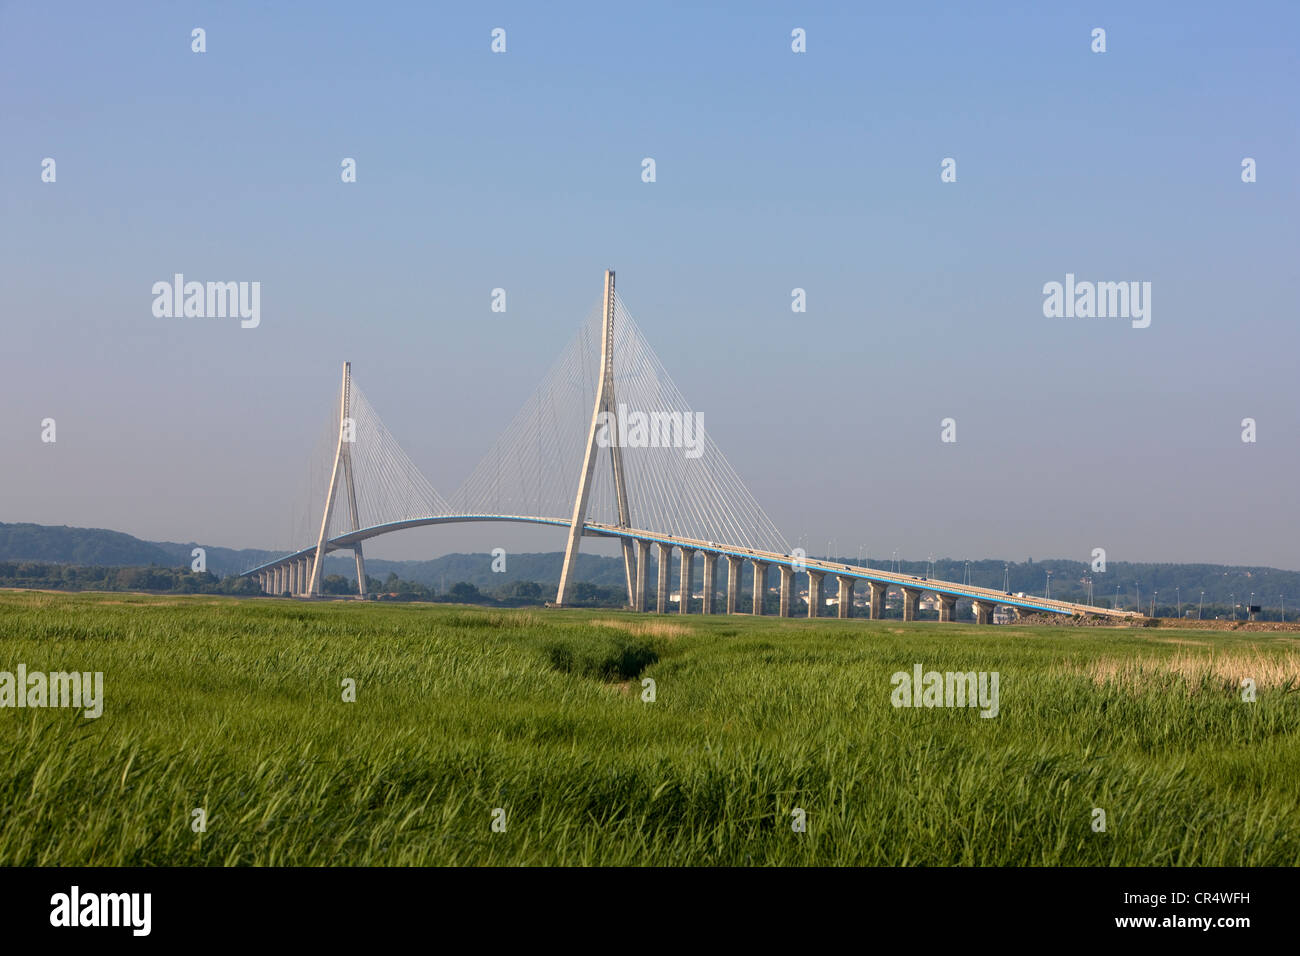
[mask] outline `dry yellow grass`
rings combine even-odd
[[[1156,686],[1165,686],[1172,680],[1182,681],[1191,692],[1206,686],[1235,691],[1241,688],[1243,679],[1251,678],[1258,690],[1300,688],[1300,654],[1290,651],[1284,653],[1266,652],[1250,647],[1217,652],[1203,653],[1180,652],[1170,656],[1129,659],[1106,657],[1068,668],[1067,672],[1086,676],[1099,685],[1116,686],[1132,690],[1143,690]]]
[[[591,622],[592,626],[606,627],[620,630],[638,637],[659,637],[668,639],[693,634],[693,628],[671,621],[655,620],[638,621],[610,619],[597,619]]]

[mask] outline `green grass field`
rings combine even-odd
[[[1296,865],[1300,858],[1300,636],[1154,629],[988,627],[960,624],[640,616],[623,613],[7,592],[0,594],[0,671],[103,671],[105,712],[97,720],[68,709],[0,709],[0,864],[117,865],[581,864],[710,865]],[[927,670],[998,671],[1000,714],[985,720],[977,709],[895,709],[890,675],[919,663]],[[1257,701],[1245,703],[1237,686],[1244,676],[1257,681]],[[656,681],[656,701],[642,702],[642,677]],[[206,833],[191,828],[195,808],[207,811]],[[806,812],[806,833],[791,829],[795,807]],[[1093,831],[1094,807],[1106,811],[1106,832]],[[356,702],[343,701],[343,679],[356,681]],[[491,828],[496,808],[504,810],[505,832]]]

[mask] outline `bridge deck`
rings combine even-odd
[[[800,571],[810,570],[972,600],[1042,612],[1069,615],[1087,614],[1122,620],[1143,619],[1140,613],[1028,596],[1022,597],[997,590],[808,558],[799,559],[791,555],[750,549],[666,534],[587,521],[584,526],[586,535],[638,540],[759,561]],[[357,530],[329,539],[326,551],[338,550],[383,534],[415,527],[466,522],[513,522],[568,527],[569,520],[539,516],[483,514],[460,514],[411,519]],[[285,562],[312,556],[317,548],[311,546],[269,561],[243,573],[249,575],[273,568]]]

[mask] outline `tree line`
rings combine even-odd
[[[0,587],[55,590],[138,591],[164,593],[257,596],[263,593],[257,582],[249,577],[218,577],[210,572],[195,572],[187,568],[160,567],[81,566],[29,561],[0,561]],[[402,579],[393,571],[383,580],[367,575],[367,593],[376,600],[418,601],[516,606],[538,605],[545,602],[550,589],[537,582],[516,580],[491,590],[482,590],[471,582],[456,582],[442,593],[433,587]],[[576,606],[599,607],[621,607],[626,602],[622,590],[578,581],[571,592],[571,603]],[[322,580],[323,594],[342,596],[356,594],[355,580],[332,573]]]

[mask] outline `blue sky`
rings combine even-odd
[[[912,5],[888,14],[860,4],[583,4],[0,4],[0,280],[5,358],[1,520],[112,527],[148,538],[255,547],[285,546],[286,516],[345,358],[388,426],[440,491],[450,495],[528,395],[598,298],[603,268],[616,268],[622,298],[722,448],[785,536],[851,553],[1084,559],[1099,545],[1115,560],[1216,561],[1298,568],[1297,193],[1297,9],[1296,5],[1116,4]],[[150,286],[178,271],[196,279],[261,281],[263,324],[154,318]],[[1081,279],[1152,282],[1152,323],[1043,317],[1041,287],[1071,272]],[[555,533],[470,526],[405,534],[373,544],[378,557],[413,557],[494,547],[559,549]],[[357,159],[358,183],[340,183],[341,158]],[[941,418],[957,419],[957,443],[939,442]],[[492,288],[508,289],[508,312],[489,311]],[[492,28],[507,29],[507,54],[490,53]],[[41,443],[39,422],[57,419],[57,445]],[[791,288],[807,289],[808,312],[790,312]],[[942,158],[957,159],[957,183],[940,183]],[[191,28],[207,30],[207,53],[190,52]],[[57,183],[41,183],[41,158],[56,158]],[[807,54],[790,52],[792,28],[807,30]],[[1092,28],[1107,29],[1107,53],[1090,52]],[[1257,419],[1258,442],[1240,441],[1242,418]],[[1241,182],[1242,157],[1257,160],[1258,182]],[[639,178],[645,156],[657,160],[656,183]]]

